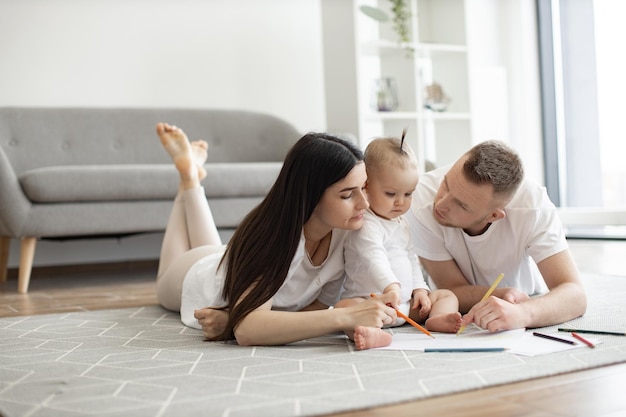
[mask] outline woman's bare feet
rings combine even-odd
[[[460,328],[462,324],[462,315],[458,312],[454,312],[452,313],[442,314],[431,317],[426,320],[425,325],[428,330],[432,331],[448,333],[456,333]]]
[[[207,174],[203,164],[207,161],[208,153],[207,154],[208,147],[208,143],[203,140],[195,140],[190,143],[195,164],[198,169],[198,175],[200,180],[204,179]]]
[[[164,123],[158,123],[156,129],[158,134],[165,149],[172,159],[181,177],[181,184],[184,189],[192,188],[200,185],[200,180],[206,177],[206,171],[203,165],[207,158],[207,154],[208,144],[201,140],[190,142],[184,132],[177,127]]]
[[[353,339],[356,346],[357,350],[363,350],[380,347],[388,346],[392,341],[392,335],[379,328],[361,326],[357,326],[354,331]]]

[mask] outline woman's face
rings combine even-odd
[[[357,230],[362,226],[363,220],[363,214],[369,205],[365,193],[365,185],[367,178],[364,162],[360,162],[354,166],[352,170],[341,180],[327,188],[315,209],[313,215],[327,227],[351,230]]]

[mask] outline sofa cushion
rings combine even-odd
[[[35,203],[54,203],[84,201],[113,201],[174,199],[178,188],[178,173],[171,164],[144,164],[138,165],[122,164],[120,165],[91,165],[87,166],[75,165],[38,168],[27,171],[19,176],[19,182],[29,200]],[[260,162],[256,163],[213,163],[206,165],[207,175],[203,183],[207,197],[251,197],[263,195],[269,191],[277,176],[282,164],[277,162]]]

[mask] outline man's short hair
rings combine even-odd
[[[515,193],[522,181],[524,176],[523,164],[518,154],[502,142],[492,140],[477,144],[466,153],[467,158],[463,165],[463,172],[467,179],[472,182],[479,185],[484,184],[491,184],[493,187],[494,194],[510,197]]]

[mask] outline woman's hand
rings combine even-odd
[[[223,332],[226,326],[229,316],[228,310],[210,308],[210,306],[194,311],[194,316],[202,327],[203,333],[207,340],[216,340]]]
[[[350,307],[336,309],[345,312],[345,324],[342,330],[352,332],[356,326],[361,326],[381,328],[385,325],[392,324],[397,318],[396,311],[393,307],[387,306],[396,298],[394,293],[380,295],[363,301]]]

